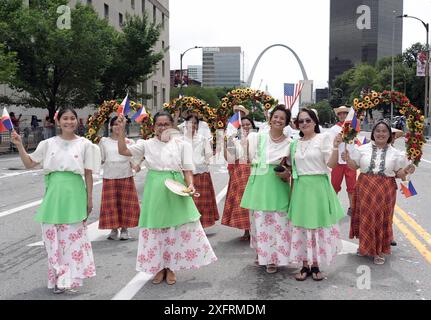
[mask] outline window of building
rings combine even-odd
[[[153,21],[154,25],[157,21],[156,19],[157,15],[157,9],[155,5],[153,5]]]
[[[154,86],[153,89],[153,105],[154,109],[157,109],[157,99],[158,97],[157,86]]]
[[[161,105],[163,105],[166,101],[166,88],[163,88],[162,91],[162,98]]]
[[[105,19],[109,19],[109,5],[105,4],[104,5],[104,15]]]
[[[145,13],[145,0],[142,0],[141,3],[142,14],[143,13]]]
[[[92,0],[87,0],[86,3],[87,1],[87,5],[92,5]]]
[[[135,1],[133,0],[131,0],[131,8],[134,9],[135,9]]]
[[[166,26],[165,25],[165,15],[166,14],[162,13],[162,27]]]
[[[162,41],[162,49],[165,49],[165,41]]]
[[[162,76],[165,77],[165,62],[163,59],[162,64]]]
[[[123,14],[121,13],[119,13],[119,23],[120,27],[123,27],[124,23],[123,25]]]

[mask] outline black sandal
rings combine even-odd
[[[296,275],[295,278],[297,281],[305,281],[311,274],[310,268],[303,266],[299,273],[299,274]],[[300,278],[296,277],[299,275],[302,277]],[[305,273],[305,277],[303,277],[304,275]]]
[[[320,273],[322,275],[321,271],[320,271],[319,267],[312,267],[311,270],[311,274],[314,281],[321,281],[323,280],[323,276],[322,278],[318,278],[317,274]]]

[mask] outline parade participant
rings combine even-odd
[[[74,134],[78,124],[77,114],[72,108],[66,108],[59,111],[58,116],[58,123],[61,130],[61,135],[40,142],[35,151],[29,155],[23,147],[20,136],[14,131],[12,135],[12,141],[17,146],[22,161],[26,168],[33,168],[39,164],[43,166],[46,187],[45,194],[41,205],[38,209],[35,220],[42,224],[42,236],[48,255],[48,288],[53,289],[53,293],[72,292],[75,288],[83,285],[83,279],[95,276],[95,267],[91,245],[87,235],[86,221],[93,207],[92,193],[93,187],[92,172],[98,172],[101,160],[99,148],[88,140]],[[81,176],[85,177],[85,182]]]
[[[299,281],[304,281],[308,276],[312,276],[313,280],[320,281],[324,278],[318,266],[325,263],[329,266],[341,248],[341,243],[338,222],[344,215],[338,198],[330,182],[329,171],[330,161],[335,160],[338,155],[332,151],[332,143],[329,135],[320,133],[319,122],[316,114],[312,110],[305,108],[300,110],[295,124],[299,128],[301,138],[291,143],[291,154],[293,186],[290,205],[288,215],[290,236],[290,262],[297,264],[302,263],[303,267],[295,277]]]
[[[200,119],[197,131],[197,135],[198,135],[202,136],[208,140],[212,140],[213,136],[209,127],[208,123]],[[183,123],[179,124],[178,123],[180,115],[180,110],[176,110],[174,114],[174,123],[173,127],[178,129],[179,130],[183,133],[188,134],[190,134],[186,132],[186,122],[184,121]],[[185,119],[192,115],[193,115],[199,118],[199,117],[197,113],[190,110],[187,110],[183,112],[183,118]]]
[[[279,104],[271,113],[269,121],[270,129],[268,133],[250,133],[247,138],[248,142],[248,155],[252,166],[252,170],[240,204],[241,208],[250,209],[250,222],[251,246],[256,250],[257,258],[256,263],[266,267],[267,273],[276,273],[278,266],[284,266],[288,264],[286,235],[287,221],[286,216],[289,204],[290,187],[289,182],[290,173],[287,167],[280,168],[280,164],[285,160],[289,152],[290,139],[283,133],[283,129],[289,124],[291,115],[289,110]]]
[[[207,228],[213,226],[219,219],[216,197],[209,169],[210,160],[213,155],[213,150],[210,141],[203,136],[197,134],[197,130],[200,122],[196,115],[190,115],[185,119],[187,130],[186,138],[193,148],[193,161],[196,169],[193,172],[193,181],[196,191],[201,196],[192,198],[193,199],[201,216],[200,220],[203,228]]]
[[[195,169],[192,158],[192,146],[181,137],[171,137],[167,134],[173,126],[173,118],[169,113],[162,111],[154,115],[154,125],[155,137],[148,140],[138,140],[136,144],[128,147],[124,136],[125,121],[124,116],[120,115],[117,121],[119,128],[118,149],[120,154],[126,156],[145,157],[145,165],[149,170],[146,178],[141,206],[141,211],[139,223],[139,242],[136,267],[138,271],[154,274],[153,283],[158,284],[165,280],[171,286],[177,282],[175,272],[182,269],[191,269],[206,265],[217,260],[199,220],[200,215],[191,197],[184,197],[173,193],[165,185],[165,179],[173,179],[186,185],[192,195],[196,192],[193,182],[193,170]]]
[[[358,255],[374,257],[374,263],[380,265],[385,263],[385,256],[391,254],[391,243],[393,239],[392,220],[396,199],[396,177],[405,180],[406,175],[414,173],[415,169],[414,165],[407,165],[407,159],[404,153],[392,147],[391,127],[383,121],[379,121],[374,127],[371,134],[372,142],[354,149],[351,153],[346,150],[344,157],[350,167],[356,171],[359,167],[361,172],[356,185],[353,202],[350,232],[350,239],[359,238],[359,244]],[[342,143],[339,135],[337,144]]]
[[[341,154],[343,153],[346,148],[351,151],[352,151],[354,147],[353,145],[342,142],[339,147],[339,157],[337,165],[332,169],[331,176],[331,182],[334,189],[337,194],[341,191],[341,187],[344,177],[346,181],[347,190],[349,201],[349,207],[347,213],[350,217],[351,213],[353,194],[355,189],[356,177],[356,170],[353,170],[347,166],[346,162],[341,158]],[[339,120],[330,130],[332,142],[341,131],[348,114],[350,112],[351,108],[345,106],[341,106],[341,107],[333,109]]]
[[[268,133],[270,129],[270,121],[269,114],[270,116],[270,111],[266,110],[264,111],[265,121],[259,128],[259,132],[264,133]],[[294,136],[294,132],[291,127],[289,121],[289,123],[283,130],[284,135],[288,137],[290,139]],[[284,107],[287,109],[284,105],[278,105]]]
[[[110,130],[111,136],[107,138],[103,137],[99,144],[101,151],[103,167],[103,185],[99,225],[99,229],[112,229],[108,237],[109,240],[129,240],[128,228],[132,228],[138,225],[140,210],[138,197],[133,176],[132,168],[136,172],[140,171],[140,158],[133,159],[123,156],[118,153],[118,140],[120,128],[117,123],[118,117],[114,116],[110,121]],[[126,143],[129,147],[134,144],[134,141],[126,138]],[[120,236],[117,235],[120,230]]]
[[[246,116],[241,118],[241,137],[229,137],[226,142],[224,152],[225,158],[228,163],[229,180],[225,203],[221,224],[239,229],[244,230],[244,235],[239,239],[242,241],[250,241],[250,225],[249,210],[240,207],[240,203],[250,175],[250,166],[246,152],[247,150],[247,138],[252,129],[255,133],[257,129],[252,119]]]

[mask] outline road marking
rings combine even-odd
[[[411,243],[426,260],[431,264],[431,253],[423,243],[417,239],[415,235],[411,232],[409,230],[398,218],[395,214],[393,220],[393,221],[398,228]]]
[[[37,206],[41,204],[43,199],[40,199],[40,200],[32,202],[22,206],[4,211],[2,212],[0,212],[0,218],[17,212],[28,209],[29,208]],[[104,182],[101,179],[100,181],[94,182],[93,185],[94,186],[98,185]]]
[[[431,247],[431,235],[427,232],[410,216],[403,210],[397,205],[395,207],[395,211],[399,214],[410,227],[414,229],[418,235],[420,235]]]
[[[356,254],[359,247],[359,245],[355,243],[348,241],[342,240],[342,251],[339,252],[338,255],[355,254]]]
[[[97,220],[97,221],[87,226],[87,232],[88,238],[90,242],[96,241],[100,241],[106,239],[107,236],[110,232],[110,230],[102,230],[98,229],[99,220]],[[32,243],[27,245],[29,247],[33,247],[42,246],[44,245],[43,241],[39,241],[39,242]]]
[[[138,272],[132,280],[114,296],[111,300],[131,300],[141,289],[146,283],[155,276],[152,274],[142,272]],[[217,205],[226,195],[228,186],[225,186],[216,197]]]
[[[431,161],[424,159],[422,159],[420,160],[431,164]]]
[[[16,176],[32,173],[38,173],[44,170],[42,169],[38,169],[40,170],[32,170],[21,172],[8,173],[1,176],[0,175],[0,179],[13,177]]]
[[[0,162],[16,161],[20,160],[20,157],[16,157],[14,158],[0,159]]]

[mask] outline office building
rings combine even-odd
[[[241,84],[241,47],[207,47],[203,49],[202,83],[202,87],[239,87]]]

